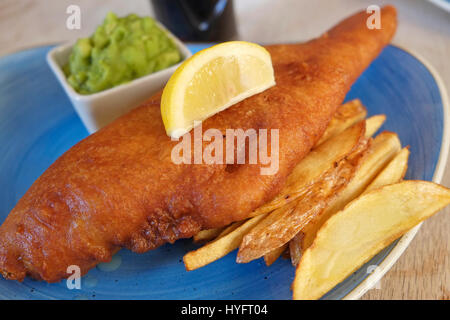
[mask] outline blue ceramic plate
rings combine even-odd
[[[11,299],[189,299],[291,299],[290,285],[294,276],[294,269],[288,260],[281,259],[270,267],[266,267],[261,259],[248,264],[235,264],[235,253],[196,271],[186,272],[182,260],[182,255],[196,247],[190,240],[182,240],[173,245],[167,245],[145,254],[134,254],[127,250],[120,251],[109,264],[100,265],[82,277],[82,290],[68,290],[65,281],[53,285],[28,279],[22,283],[0,279],[0,298]],[[50,47],[40,47],[0,58],[0,223],[4,220],[19,199],[42,172],[65,151],[88,135],[56,79],[45,62],[45,56]],[[446,131],[444,127],[446,113],[445,100],[440,91],[439,82],[427,67],[412,55],[394,46],[389,46],[358,80],[349,93],[347,99],[360,98],[368,108],[370,115],[384,113],[388,119],[383,129],[397,131],[403,144],[411,146],[410,166],[407,175],[408,179],[438,180],[441,174],[446,151],[441,149]],[[362,268],[325,296],[331,299],[359,296],[389,268],[402,252],[414,235],[414,231],[397,243],[392,245],[373,258],[369,265],[381,265],[378,275],[368,275],[366,266]],[[197,45],[190,48],[194,52],[206,47]]]

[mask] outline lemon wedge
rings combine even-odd
[[[192,129],[195,121],[202,121],[223,110],[251,96],[261,92],[275,85],[274,72],[269,52],[261,46],[256,44],[242,41],[232,41],[219,44],[201,51],[185,61],[174,73],[163,90],[161,102],[161,113],[167,134],[174,138],[178,138]]]

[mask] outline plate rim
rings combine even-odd
[[[435,81],[441,97],[443,110],[443,130],[440,151],[437,164],[433,174],[432,182],[441,183],[445,171],[450,149],[450,127],[448,123],[450,120],[450,108],[448,92],[444,82],[439,74],[432,64],[421,55],[413,50],[407,49],[400,45],[391,43],[390,45],[403,51],[415,58],[426,67]],[[368,291],[375,286],[394,265],[408,247],[421,227],[423,222],[419,224],[402,236],[386,257],[378,264],[377,268],[354,288],[341,299],[343,300],[357,300]]]

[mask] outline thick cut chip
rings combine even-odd
[[[282,246],[271,251],[265,255],[264,256],[264,260],[266,265],[269,266],[273,264],[286,250],[288,248],[288,244],[286,244]]]
[[[339,134],[351,126],[364,119],[367,115],[367,111],[359,99],[354,99],[340,106],[337,110],[329,124],[326,130],[316,145],[317,146],[321,144],[327,140]]]
[[[406,173],[408,166],[408,159],[410,153],[408,147],[404,147],[394,158],[383,170],[372,182],[365,190],[364,193],[368,192],[383,186],[399,182],[403,179]]]
[[[371,117],[366,120],[366,138],[372,137],[379,129],[384,123],[386,119],[386,116],[381,114],[382,115],[376,115]]]
[[[261,215],[250,219],[245,222],[237,228],[216,240],[211,242],[196,250],[188,253],[183,257],[184,263],[187,271],[189,271],[197,269],[213,262],[223,257],[240,246],[243,237],[267,215]]]
[[[284,187],[278,196],[271,201],[255,210],[250,216],[255,216],[270,212],[285,205],[290,202],[296,199],[305,192],[307,188],[319,180],[323,174],[332,168],[335,164],[343,159],[353,151],[360,143],[364,139],[365,129],[365,122],[363,121],[345,130],[340,134],[328,140],[317,148],[313,150],[297,165],[289,176]]]
[[[450,190],[444,187],[431,182],[419,181],[404,181],[397,184],[389,185],[372,191],[354,200],[341,211],[337,213],[328,220],[319,231],[313,244],[304,252],[296,271],[293,287],[293,299],[318,299],[356,270],[381,250],[419,223],[445,207],[450,203]]]
[[[291,260],[293,266],[297,266],[300,260],[302,254],[301,241],[303,235],[300,231],[289,243],[289,249]]]
[[[237,262],[242,263],[249,262],[260,257],[285,244],[289,241],[314,217],[324,210],[329,202],[344,188],[351,179],[355,172],[367,148],[367,143],[364,141],[356,148],[355,152],[339,162],[331,169],[326,172],[321,179],[308,188],[295,200],[273,211],[244,237],[237,256]]]
[[[212,228],[214,229],[209,229],[203,230],[194,235],[193,239],[194,243],[204,243],[210,241],[214,239],[219,235],[220,235],[222,231],[224,231],[225,228]]]
[[[233,231],[243,224],[246,221],[244,220],[242,221],[238,221],[231,224],[225,228],[224,229],[216,238],[216,240],[224,236],[225,236]]]
[[[372,144],[361,164],[357,169],[355,175],[341,193],[328,204],[328,207],[310,221],[301,231],[304,235],[302,239],[302,251],[310,246],[314,239],[319,228],[334,214],[341,209],[352,200],[359,196],[378,174],[397,153],[401,147],[400,141],[395,133],[387,132],[383,132],[374,139]]]

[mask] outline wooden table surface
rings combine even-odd
[[[121,15],[133,12],[141,14],[153,14],[148,1],[144,0],[125,1],[119,0],[102,1],[98,0],[1,0],[0,5],[0,55],[39,45],[73,40],[81,36],[89,35],[109,9]],[[368,291],[361,299],[450,299],[450,207],[425,222],[415,238],[402,256],[380,282],[379,288]],[[297,0],[237,0],[235,6],[240,39],[262,43],[268,43],[302,41],[318,35],[344,17],[371,4],[383,4],[387,1],[333,0],[301,1]],[[388,2],[396,5],[399,11],[399,27],[394,43],[418,53],[437,69],[446,87],[450,89],[450,14],[423,0],[392,0]],[[69,30],[64,26],[67,17],[66,8],[71,4],[78,4],[81,9],[81,30]],[[450,166],[448,162],[442,183],[450,187]]]

